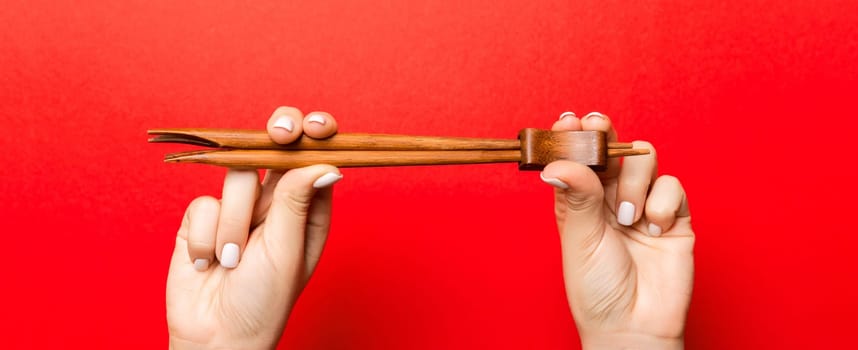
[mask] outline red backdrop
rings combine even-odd
[[[175,232],[185,206],[194,196],[219,193],[224,170],[206,166],[162,164],[162,155],[177,148],[145,144],[147,127],[262,127],[276,105],[328,111],[337,116],[342,131],[513,138],[522,127],[548,127],[562,111],[600,111],[613,117],[623,140],[647,139],[658,147],[661,173],[679,176],[688,190],[697,234],[695,289],[686,333],[689,349],[844,347],[855,340],[857,303],[854,162],[850,157],[858,100],[858,2],[852,1],[449,1],[317,1],[300,4],[284,1],[5,1],[0,9],[0,201],[2,221],[1,328],[3,348],[165,348],[167,343],[164,303],[165,280]],[[464,166],[343,170],[346,178],[336,186],[334,228],[320,266],[291,317],[280,348],[324,349],[577,348],[578,340],[565,298],[549,189],[534,173],[517,171],[514,165]]]

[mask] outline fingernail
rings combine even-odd
[[[339,181],[343,178],[343,174],[333,173],[335,172],[330,172],[323,175],[314,182],[313,185],[314,188],[319,189],[324,188],[330,186]]]
[[[598,112],[592,112],[588,114],[583,118],[586,119],[593,118],[606,119],[605,115],[602,114]]]
[[[622,225],[629,226],[633,224],[635,213],[635,205],[627,201],[624,201],[620,203],[617,214],[617,222]]]
[[[223,267],[228,268],[235,268],[239,261],[239,245],[232,243],[227,243],[223,246],[220,263]]]
[[[563,120],[564,118],[571,117],[576,117],[576,114],[573,112],[568,111],[563,113],[562,113],[559,118],[559,120]]]
[[[209,264],[209,259],[205,259],[199,258],[194,261],[194,268],[198,271],[204,271],[208,268]]]
[[[314,115],[309,116],[307,120],[312,123],[313,122],[317,123],[321,125],[325,125],[326,124],[326,120],[324,116],[316,114],[312,114]]]
[[[567,184],[556,178],[546,178],[543,173],[540,173],[540,177],[542,181],[554,187],[561,189],[568,189],[569,187]]]
[[[659,226],[652,223],[651,222],[648,226],[648,234],[651,236],[656,237],[662,234],[662,228]]]
[[[284,129],[288,131],[288,132],[292,132],[294,128],[294,124],[290,117],[284,116],[280,116],[275,122],[273,126],[275,127]]]

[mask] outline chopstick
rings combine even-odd
[[[215,148],[214,150],[201,150],[168,154],[164,162],[175,163],[200,163],[235,168],[289,169],[316,164],[329,164],[340,167],[359,167],[498,163],[518,162],[521,170],[537,170],[557,159],[568,159],[581,162],[598,170],[606,167],[606,158],[641,155],[650,153],[647,149],[634,149],[632,143],[606,142],[606,133],[595,131],[559,132],[535,129],[522,129],[518,139],[496,139],[376,134],[338,134],[326,139],[318,140],[302,136],[298,141],[285,145],[274,143],[265,131],[226,129],[154,129],[149,131],[151,143],[180,143]]]

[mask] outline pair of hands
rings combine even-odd
[[[221,200],[210,197],[197,197],[188,207],[179,229],[167,283],[167,312],[171,348],[223,348],[274,349],[280,338],[293,304],[311,276],[321,254],[329,230],[333,184],[343,178],[336,168],[326,165],[317,165],[283,172],[269,170],[260,185],[257,171],[228,170]],[[682,348],[684,325],[692,289],[694,236],[684,191],[676,177],[658,176],[655,150],[647,142],[635,142],[635,148],[650,148],[651,155],[630,157],[622,164],[613,158],[605,172],[598,174],[587,167],[567,160],[550,163],[540,175],[543,181],[555,188],[555,211],[561,238],[564,277],[569,301],[584,348]],[[305,116],[296,108],[280,107],[272,115],[266,127],[273,141],[286,144],[303,135],[324,139],[336,133],[336,120],[329,114],[316,111]],[[552,127],[552,131],[597,130],[608,132],[609,141],[617,140],[609,117],[594,112],[580,119],[567,111]]]

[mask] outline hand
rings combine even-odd
[[[618,159],[611,159],[606,171],[598,175],[586,166],[568,161],[557,161],[548,165],[541,174],[542,179],[555,187],[555,207],[557,223],[561,237],[564,276],[568,298],[584,349],[605,348],[670,349],[683,347],[684,325],[692,291],[694,238],[685,193],[679,181],[673,176],[658,176],[655,150],[650,143],[637,141],[634,148],[650,148],[650,155],[626,157],[621,167]],[[616,141],[617,137],[608,117],[598,113],[592,113],[580,119],[567,112],[551,129],[556,131],[579,130],[598,130],[607,132],[609,141]]]
[[[221,200],[206,196],[197,198],[188,206],[178,232],[167,282],[167,319],[169,327],[171,349],[187,348],[274,349],[279,340],[292,307],[316,267],[329,231],[331,209],[332,185],[343,177],[336,168],[328,165],[315,165],[288,171],[269,171],[260,186],[257,170],[228,170]],[[267,129],[272,140],[279,143],[290,143],[303,134],[315,138],[325,138],[334,134],[337,128],[336,121],[328,113],[314,112],[305,117],[295,108],[279,107],[269,120]]]

